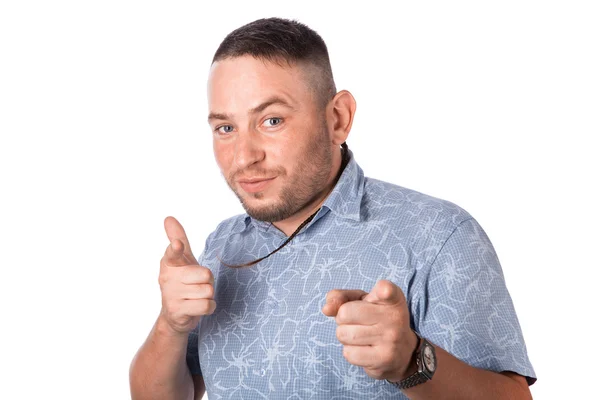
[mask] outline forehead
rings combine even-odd
[[[262,100],[275,96],[282,97],[297,105],[312,99],[307,81],[307,75],[298,64],[289,65],[285,63],[280,64],[259,59],[249,56],[242,57],[230,58],[218,61],[211,66],[208,82],[208,101],[210,110],[239,110],[252,108]]]

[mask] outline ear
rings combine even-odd
[[[340,145],[346,141],[351,129],[356,109],[356,101],[350,92],[346,90],[342,90],[336,94],[330,102],[327,112],[328,121],[330,129],[332,144]]]

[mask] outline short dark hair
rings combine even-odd
[[[281,64],[283,62],[289,65],[300,64],[316,67],[311,76],[311,85],[322,105],[326,104],[335,95],[336,90],[326,44],[318,33],[301,23],[297,21],[280,18],[266,18],[251,22],[233,31],[222,41],[213,58],[213,63],[224,59],[248,55],[260,59]]]

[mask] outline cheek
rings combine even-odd
[[[286,162],[293,156],[288,149],[284,146],[272,146],[267,148],[265,152],[270,164],[275,165],[282,166],[286,167],[287,166]]]
[[[215,140],[213,143],[213,150],[215,159],[219,167],[223,173],[227,176],[232,164],[233,153],[230,149],[230,147],[223,143]]]
[[[284,168],[290,173],[295,165],[296,165],[298,158],[302,153],[304,144],[299,142],[297,138],[293,140],[286,137],[274,142],[267,146],[265,146],[265,155],[271,165],[276,165]]]

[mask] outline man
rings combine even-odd
[[[182,226],[171,216],[164,221],[170,243],[160,265],[162,309],[154,327],[132,363],[130,377],[133,399],[200,399],[206,390],[210,398],[252,398],[419,399],[458,398],[462,399],[531,398],[528,386],[536,380],[495,251],[481,227],[467,212],[453,204],[365,176],[345,143],[352,125],[356,104],[349,91],[336,91],[325,44],[317,33],[297,22],[274,18],[255,21],[229,34],[215,54],[208,83],[209,123],[213,131],[215,156],[221,171],[248,213],[223,221],[207,240],[203,254],[196,260]]]

